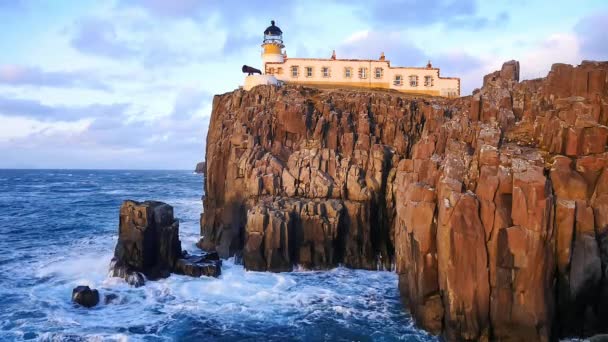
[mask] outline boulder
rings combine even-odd
[[[73,302],[85,307],[90,308],[97,305],[100,299],[98,290],[92,289],[88,286],[78,286],[73,289],[72,294],[72,300]]]
[[[197,277],[205,276],[210,277],[219,277],[221,273],[221,261],[216,251],[211,253],[204,253],[200,255],[191,255],[184,253],[183,257],[177,260],[174,269],[174,273]]]

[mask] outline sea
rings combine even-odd
[[[269,273],[248,271],[231,259],[225,261],[219,278],[195,278],[177,275],[158,281],[148,281],[144,287],[132,288],[121,279],[108,277],[108,268],[117,238],[119,208],[123,200],[160,200],[172,205],[180,223],[180,237],[184,250],[195,251],[199,233],[199,218],[202,211],[202,177],[188,171],[30,170],[0,170],[0,341],[32,340],[37,341],[437,341],[435,337],[415,328],[411,316],[400,304],[396,274],[392,272],[353,270],[341,267],[326,271],[299,270],[287,273]],[[100,290],[101,303],[90,310],[71,303],[71,291],[77,285],[87,285]],[[117,297],[106,305],[103,299],[109,294]]]

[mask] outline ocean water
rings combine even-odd
[[[137,288],[130,287],[121,279],[108,277],[108,267],[117,237],[118,209],[124,199],[144,200],[149,199],[161,200],[174,206],[176,215],[180,220],[180,235],[184,249],[194,251],[199,232],[198,221],[201,210],[202,177],[186,171],[100,171],[78,170],[0,170],[0,340],[81,341],[284,341],[435,341],[433,337],[414,327],[410,315],[402,308],[398,295],[396,274],[389,272],[375,272],[338,268],[327,271],[301,271],[277,274],[246,271],[231,260],[225,261],[221,278],[193,278],[177,275]],[[98,289],[102,298],[100,305],[88,310],[71,304],[71,289],[78,285],[88,285]],[[119,298],[108,304],[103,303],[103,296],[114,293]]]

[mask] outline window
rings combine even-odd
[[[351,78],[352,76],[352,68],[350,67],[345,67],[344,72],[344,77],[347,78]]]
[[[277,74],[279,74],[279,75],[283,73],[283,71],[282,67],[278,67],[277,70]]]
[[[299,67],[297,66],[291,66],[291,73],[292,77],[297,78],[299,75]]]
[[[311,67],[307,67],[305,68],[306,70],[306,77],[313,77],[313,68]]]
[[[394,80],[394,84],[395,86],[399,86],[403,85],[403,79],[402,75],[395,75]]]
[[[409,78],[410,86],[413,87],[417,87],[418,85],[418,76],[414,75],[410,75]]]
[[[433,86],[433,77],[431,76],[425,76],[424,81],[424,85],[428,87],[431,86]]]
[[[330,75],[330,68],[328,67],[322,67],[322,76],[326,78],[330,77],[331,73]]]
[[[379,79],[383,77],[383,69],[381,68],[375,68],[375,75],[374,75],[376,79]]]
[[[359,78],[364,79],[368,78],[367,77],[367,68],[363,67],[359,68]]]

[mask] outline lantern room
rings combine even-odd
[[[282,31],[279,27],[275,25],[275,21],[273,19],[271,22],[271,26],[267,27],[264,33],[264,38],[262,46],[263,49],[262,54],[262,60],[264,65],[264,69],[266,69],[266,63],[282,63],[284,60],[282,49],[284,48],[282,36]]]

